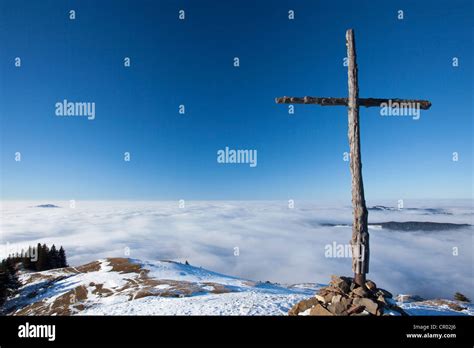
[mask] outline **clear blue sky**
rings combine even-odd
[[[377,108],[361,109],[361,129],[363,170],[367,199],[418,198],[472,198],[473,172],[473,10],[471,1],[324,1],[91,1],[43,1],[0,0],[0,75],[1,199],[269,199],[348,200],[350,196],[350,176],[348,164],[341,159],[348,149],[346,108],[339,107],[297,106],[295,116],[289,117],[286,106],[273,103],[275,96],[347,96],[347,70],[341,63],[346,54],[345,30],[355,28],[361,97],[396,97],[429,99],[434,104],[429,111],[423,111],[420,120],[381,117]],[[96,102],[96,119],[56,117],[54,104],[63,100]],[[258,166],[217,164],[216,151],[225,147],[258,150]],[[290,21],[287,17],[289,8],[295,10],[297,19]],[[186,20],[178,21],[178,9],[186,10]],[[124,56],[131,57],[132,67],[123,68]],[[22,57],[22,68],[14,68],[14,57]],[[186,116],[178,114],[178,104],[186,104]],[[133,160],[124,163],[122,154],[128,150]],[[76,21],[68,20],[69,9],[76,10]],[[233,68],[234,56],[240,57],[241,67]],[[15,163],[14,154],[21,151],[23,161]],[[452,57],[459,57],[459,67],[452,68]],[[459,152],[459,162],[452,162],[452,152]],[[398,9],[404,10],[404,20],[397,20]]]

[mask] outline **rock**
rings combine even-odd
[[[354,283],[352,278],[333,275],[329,285],[320,289],[317,293],[314,298],[302,301],[297,304],[289,311],[289,315],[297,315],[302,312],[310,313],[308,315],[327,316],[342,316],[346,315],[357,316],[381,316],[395,314],[392,310],[406,316],[408,314],[398,306],[391,293],[383,289],[377,287],[375,282],[368,280],[361,286]],[[407,301],[422,300],[419,296],[401,295],[396,298],[402,302]],[[457,310],[462,310],[461,306],[454,308],[456,306],[452,304],[452,309]]]
[[[296,316],[300,313],[301,313],[314,306],[319,304],[319,302],[317,298],[313,297],[308,299],[300,301],[293,306],[288,313],[289,316]]]
[[[310,311],[310,315],[315,316],[333,316],[334,314],[332,313],[321,305],[321,304],[317,303]]]
[[[342,292],[346,294],[350,292],[350,287],[349,283],[345,282],[346,281],[341,281],[337,286]]]
[[[437,299],[433,300],[428,300],[424,301],[424,304],[432,305],[437,306],[446,306],[451,309],[457,311],[461,311],[467,309],[466,307],[463,307],[457,303],[453,301],[441,299]]]
[[[364,310],[364,306],[360,305],[353,305],[348,309],[347,314],[351,315],[355,314],[360,313]]]
[[[388,305],[386,304],[388,303],[384,296],[379,295],[377,299],[377,301],[378,301],[384,304],[384,305]]]
[[[339,289],[340,290],[344,293],[348,293],[350,290],[350,283],[347,278],[343,277],[339,277],[334,275],[330,277],[332,277],[331,284],[334,287]]]
[[[329,292],[331,292],[328,289],[328,287],[324,287],[320,289],[318,289],[320,290],[316,293],[322,296],[324,296]]]
[[[375,295],[378,296],[382,296],[386,298],[393,298],[393,295],[389,292],[383,289],[379,288],[379,290],[378,288]]]
[[[405,303],[412,302],[423,301],[425,300],[421,297],[417,295],[412,295],[408,294],[402,295],[404,294],[401,294],[396,297],[396,301],[399,302]]]
[[[339,282],[341,279],[349,284],[354,280],[352,278],[343,276],[331,275],[331,283],[334,282]]]
[[[332,313],[336,315],[347,315],[347,312],[346,314],[347,307],[341,302],[336,302],[338,303],[333,303],[329,305],[327,309]]]
[[[455,303],[451,303],[447,305],[449,306],[448,307],[453,310],[458,311],[462,311],[468,309],[465,307],[463,307]]]
[[[376,284],[372,281],[368,280],[367,282],[366,280],[365,286],[367,289],[372,290],[374,290],[372,291],[376,290]]]
[[[341,295],[336,295],[332,297],[331,303],[333,303],[334,304],[340,302],[340,301],[342,297]]]
[[[350,307],[352,303],[352,299],[348,298],[342,297],[340,301],[340,303],[341,303],[347,308],[349,308]]]
[[[327,294],[323,296],[324,298],[324,303],[330,303],[335,295],[337,295],[336,293],[332,292],[327,292],[329,293],[325,293]]]
[[[366,297],[368,296],[368,292],[362,287],[359,287],[352,290],[352,294],[353,294],[360,297]]]
[[[324,297],[318,294],[316,294],[315,297],[319,302],[326,303]]]
[[[365,307],[365,311],[366,309],[370,314],[377,315],[377,310],[379,309],[379,305],[377,303],[370,299],[366,298],[357,298],[352,302],[356,305],[360,305]]]
[[[332,293],[345,295],[345,293],[338,287],[336,287],[332,285],[328,287],[328,292],[332,292]]]
[[[401,308],[396,305],[389,304],[387,307],[391,310],[398,312],[401,316],[408,316],[408,313],[407,313]]]

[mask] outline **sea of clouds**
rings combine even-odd
[[[215,271],[244,278],[290,284],[307,282],[328,283],[331,274],[351,275],[351,261],[349,257],[329,258],[325,252],[328,244],[348,244],[352,228],[320,226],[325,223],[350,224],[352,218],[350,205],[324,205],[308,202],[296,202],[292,210],[285,201],[214,201],[186,202],[182,209],[177,201],[139,202],[133,201],[121,202],[77,201],[75,208],[69,208],[69,202],[27,202],[11,201],[1,203],[0,244],[0,257],[4,257],[10,252],[39,242],[65,246],[70,265],[76,265],[107,257],[128,257],[146,260],[169,259],[183,261]],[[413,232],[370,229],[371,257],[369,278],[395,294],[404,293],[415,294],[429,298],[440,297],[451,298],[456,290],[474,299],[473,282],[473,226],[456,230],[428,232]],[[369,211],[369,222],[400,221],[429,221],[473,224],[473,201],[440,201],[436,202],[413,202],[408,207],[441,208],[443,213],[421,210]],[[46,203],[56,204],[61,208],[39,208],[35,206]],[[396,207],[396,202],[376,202]],[[453,248],[457,248],[459,255],[453,255]]]

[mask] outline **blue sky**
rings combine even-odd
[[[288,115],[287,107],[273,103],[276,96],[347,96],[347,71],[342,62],[346,54],[345,30],[354,27],[358,56],[360,97],[372,97],[429,99],[434,105],[416,121],[408,117],[381,117],[378,108],[361,109],[361,132],[363,171],[367,199],[432,198],[472,198],[473,146],[473,38],[472,5],[470,1],[360,1],[355,4],[343,1],[13,1],[0,0],[0,81],[1,199],[158,199],[269,199],[350,200],[350,172],[342,154],[348,150],[346,108],[340,107],[296,106],[295,115]],[[96,119],[55,117],[55,103],[63,100],[96,102]],[[237,149],[257,149],[258,167],[217,163],[217,151],[226,147]],[[131,68],[123,67],[123,57],[131,57]],[[21,69],[14,66],[14,57],[22,57]],[[131,153],[131,162],[124,162],[122,154],[127,151]],[[179,9],[186,10],[186,20],[178,20]],[[186,106],[186,115],[177,114],[180,103]],[[233,67],[233,57],[240,57],[240,68]],[[459,57],[459,68],[452,67],[452,57]],[[295,21],[288,20],[289,9],[295,10]],[[69,20],[68,11],[76,10],[76,20]],[[404,20],[397,20],[398,9],[404,10]],[[459,152],[459,162],[452,161],[452,152]],[[21,162],[14,161],[17,150],[22,156]]]

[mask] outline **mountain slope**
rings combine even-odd
[[[185,264],[169,261],[157,261],[143,262],[136,260],[121,258],[110,258],[92,262],[86,265],[33,273],[20,271],[20,280],[23,285],[17,296],[7,302],[5,306],[7,315],[286,315],[288,311],[295,303],[313,296],[322,285],[310,284],[303,284],[288,286],[252,281],[228,276]],[[453,315],[474,313],[472,306],[468,305],[466,310],[454,311],[444,303],[432,302],[428,304],[423,302],[400,304],[411,314],[432,315],[436,314]]]
[[[18,315],[55,315],[88,314],[125,315],[129,314],[172,315],[281,315],[286,314],[293,304],[313,294],[317,288],[295,287],[285,287],[267,283],[255,282],[223,275],[200,268],[170,261],[158,261],[142,263],[137,260],[118,258],[111,258],[94,262],[78,267],[72,267],[34,273],[21,273],[20,280],[24,285],[16,297],[7,302],[6,307],[9,314]]]

